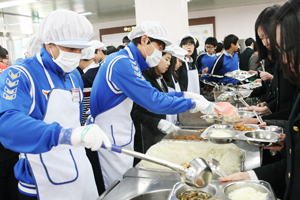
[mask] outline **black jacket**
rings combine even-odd
[[[296,92],[296,99],[290,115],[286,129],[286,139],[285,141],[287,153],[287,159],[282,160],[278,162],[255,169],[254,170],[259,179],[269,182],[275,191],[285,188],[284,200],[293,200],[300,199],[300,192],[299,188],[300,182],[300,130],[300,98],[299,87]]]
[[[272,114],[261,117],[265,120],[266,119],[279,119],[288,120],[290,114],[292,109],[294,100],[293,98],[297,88],[297,86],[289,81],[289,80],[285,78],[283,72],[278,65],[276,65],[274,73],[274,77],[272,81],[272,86],[274,93],[274,100],[270,101],[266,106],[272,111]]]
[[[249,60],[252,55],[254,52],[254,50],[250,48],[247,48],[241,53],[240,58],[240,62],[239,66],[241,70],[249,71]]]
[[[156,114],[147,110],[144,108],[135,103],[134,104],[133,109],[131,115],[133,120],[135,124],[141,124],[142,126],[141,130],[142,138],[137,135],[135,137],[135,142],[134,146],[135,150],[144,153],[153,145],[160,141],[165,135],[165,134],[160,131],[159,131],[157,127],[160,120],[162,119],[166,119],[166,115],[162,114]],[[144,76],[147,81],[151,83],[151,85],[157,89],[161,92],[168,92],[167,84],[165,83],[164,79],[161,79],[164,86],[164,88],[161,88],[157,82],[156,79],[153,79],[143,73]]]

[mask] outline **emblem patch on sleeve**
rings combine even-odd
[[[7,100],[12,100],[16,98],[16,94],[10,95],[9,95],[5,93],[3,93],[3,97]]]
[[[17,72],[15,75],[10,69],[8,74],[12,80],[16,79],[16,78],[20,77],[20,72]]]
[[[10,87],[12,88],[13,87],[17,86],[19,82],[19,80],[14,81],[10,81],[7,77],[6,82],[6,84]]]
[[[11,90],[9,89],[5,86],[4,88],[4,92],[7,92],[5,93],[12,95],[10,94],[15,94],[17,92],[17,88]]]

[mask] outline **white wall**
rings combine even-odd
[[[257,18],[261,11],[266,7],[274,5],[272,2],[267,4],[251,5],[237,7],[217,9],[213,10],[200,11],[188,12],[189,19],[215,16],[216,33],[216,37],[218,41],[223,41],[224,37],[230,34],[235,34],[241,39],[245,39],[249,37],[253,37],[255,39],[254,25]],[[136,21],[134,17],[133,19],[128,19],[116,21],[101,23],[93,24],[94,30],[94,35],[92,39],[100,40],[99,29],[106,28],[111,28],[115,27],[126,26],[136,24]],[[275,3],[281,5],[285,2],[283,1]],[[173,34],[169,32],[170,35]]]
[[[252,36],[255,40],[255,33],[254,28],[255,22],[257,18],[261,11],[265,9],[266,7],[274,5],[273,2],[272,4],[268,4],[250,5],[238,7],[226,8],[212,10],[202,11],[189,12],[189,19],[195,18],[210,17],[215,16],[216,33],[216,37],[218,41],[223,41],[224,37],[230,34],[235,34],[241,39],[245,39]],[[281,5],[285,2],[280,2],[275,4]]]

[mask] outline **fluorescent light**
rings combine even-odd
[[[91,12],[85,12],[84,13],[80,13],[78,14],[85,16],[94,14]]]
[[[26,4],[37,2],[37,0],[15,0],[13,1],[9,1],[1,2],[0,5],[0,9],[3,8],[11,7],[14,6]]]

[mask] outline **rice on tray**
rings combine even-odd
[[[152,146],[147,152],[146,155],[156,157],[161,159],[166,160],[179,165],[185,162],[187,163],[195,158],[200,157],[206,160],[206,161],[211,159],[211,156],[219,161],[223,170],[228,174],[240,172],[241,157],[240,153],[240,149],[234,144],[224,144],[220,145],[209,142],[197,141],[162,141]],[[163,166],[142,160],[138,166],[151,169],[165,169],[170,170],[172,169]]]
[[[249,187],[245,187],[243,188],[237,189],[229,193],[228,197],[233,200],[265,200],[267,198],[268,194],[269,193],[263,193],[254,189],[254,188]]]

